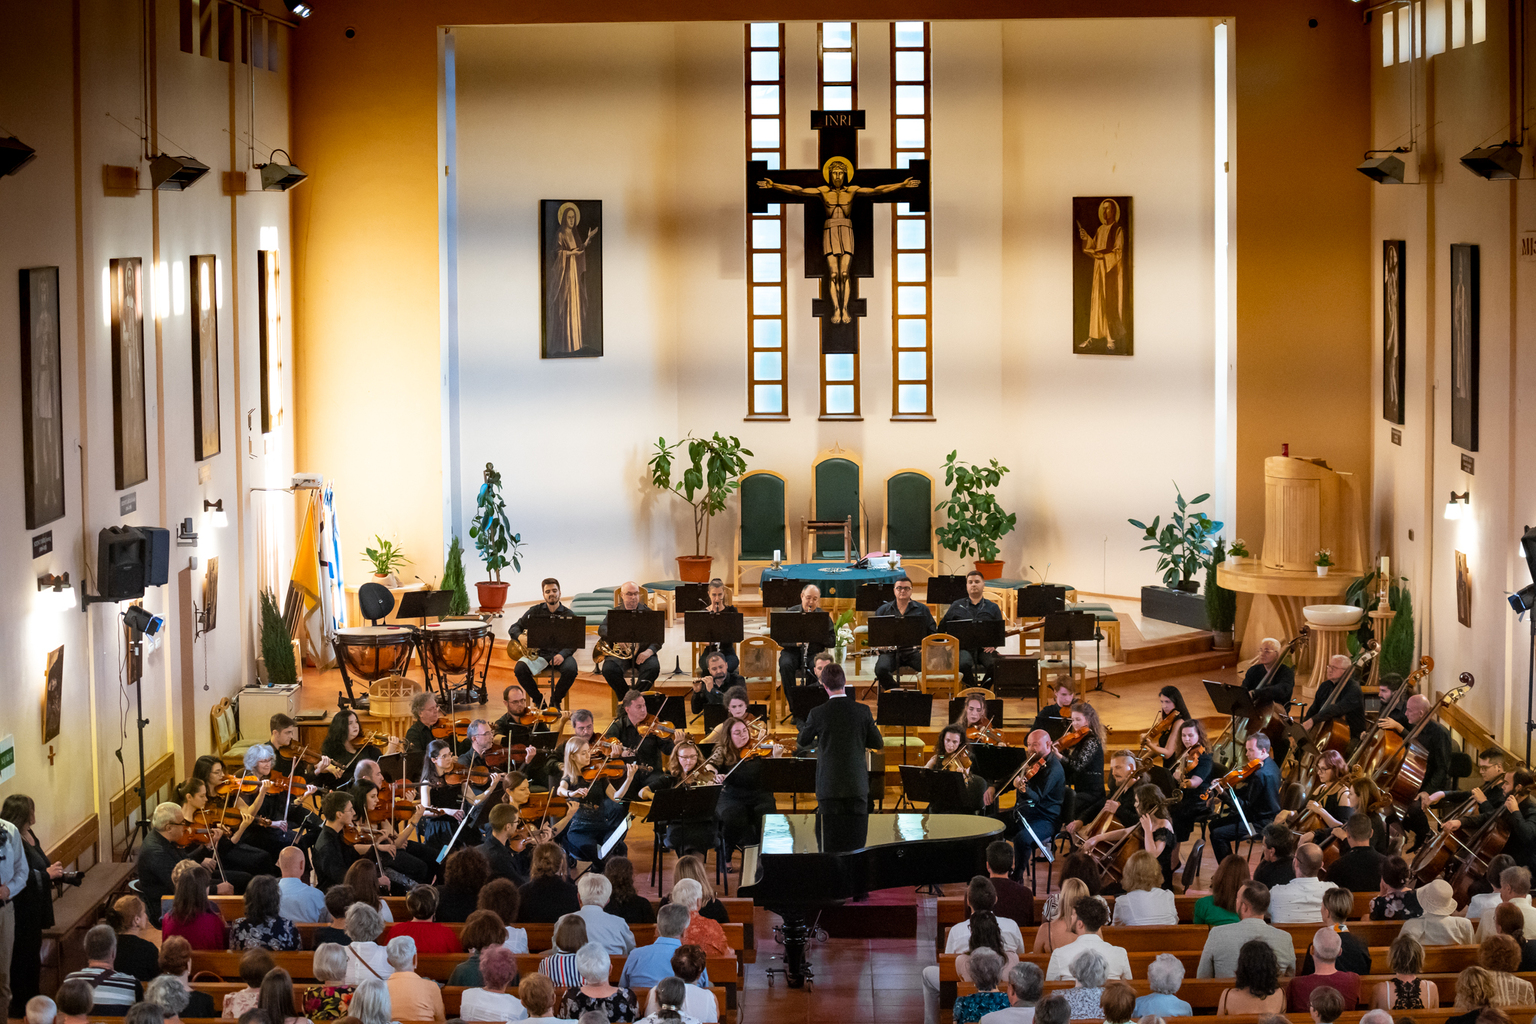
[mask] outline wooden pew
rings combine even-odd
[[[529,951],[540,951],[552,948],[554,924],[544,923],[527,923],[516,925],[527,932]],[[727,941],[733,950],[742,951],[744,942],[744,925],[732,923],[722,926]],[[630,926],[637,946],[649,945],[655,941],[655,924]],[[295,926],[299,932],[304,950],[314,949],[314,935],[317,930],[330,925],[300,923]],[[446,927],[457,937],[461,936],[464,925],[457,923],[446,923]],[[386,944],[391,933],[387,930],[379,941],[381,945]]]
[[[1478,961],[1478,945],[1455,945],[1425,947],[1425,963],[1423,969],[1425,973],[1456,973],[1468,966],[1476,965]],[[1147,966],[1162,951],[1177,957],[1185,966],[1187,977],[1196,975],[1201,954],[1199,950],[1170,950],[1157,951],[1127,951],[1133,977],[1145,977]],[[1388,947],[1371,947],[1369,951],[1372,958],[1371,973],[1389,973]],[[1021,959],[1036,963],[1044,970],[1049,965],[1051,953],[1027,953]],[[952,955],[943,955],[939,959],[941,966],[946,959],[953,959]],[[1298,962],[1304,953],[1303,948],[1297,950]]]
[[[963,896],[942,896],[937,899],[940,926],[956,923],[965,918]],[[1205,894],[1175,895],[1176,908],[1180,923],[1193,923],[1194,903]],[[1355,893],[1355,903],[1350,921],[1362,919],[1369,913],[1371,901],[1380,893]],[[1034,901],[1035,922],[1043,921],[1043,910],[1046,897],[1037,895]],[[1105,900],[1113,907],[1115,897],[1106,895]]]
[[[211,996],[216,1006],[222,1006],[224,997],[246,987],[243,983],[215,982],[197,982],[192,985],[193,990],[204,992]],[[467,990],[461,986],[445,986],[442,990],[446,1014],[450,1017],[456,1016],[460,1009],[462,993]],[[724,1020],[725,988],[716,985],[710,989]],[[294,987],[296,1004],[302,1007],[308,985],[297,983]],[[650,990],[635,986],[634,990],[642,1013]]]

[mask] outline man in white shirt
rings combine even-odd
[[[10,971],[15,937],[15,914],[14,901],[25,887],[31,875],[20,831],[9,821],[0,818],[0,1008],[8,1008],[11,1001]],[[36,956],[36,946],[29,954]]]
[[[1304,923],[1322,923],[1322,895],[1334,887],[1333,883],[1318,878],[1323,862],[1322,850],[1314,843],[1305,843],[1298,847],[1294,861],[1296,876],[1292,881],[1276,886],[1270,890],[1269,910],[1271,921],[1275,924]]]
[[[1536,909],[1533,905],[1530,893],[1531,883],[1531,873],[1526,867],[1515,866],[1505,869],[1500,876],[1500,901],[1487,908],[1479,919],[1477,938],[1479,942],[1498,933],[1494,920],[1496,911],[1501,902],[1507,902],[1517,907],[1522,912],[1525,922],[1524,933],[1536,936]]]
[[[1106,963],[1106,979],[1133,980],[1126,949],[1111,945],[1098,934],[1109,921],[1109,909],[1095,897],[1085,897],[1073,908],[1076,919],[1073,926],[1075,939],[1053,951],[1045,975],[1045,981],[1075,980],[1070,967],[1084,952],[1096,952]]]
[[[1288,932],[1266,924],[1263,919],[1271,904],[1271,890],[1261,882],[1249,881],[1240,888],[1236,902],[1236,909],[1240,918],[1238,922],[1210,928],[1197,969],[1198,978],[1234,978],[1239,953],[1243,944],[1253,939],[1265,941],[1274,950],[1283,974],[1293,974],[1295,967],[1295,953],[1294,940]]]
[[[992,912],[996,902],[996,889],[987,877],[978,875],[972,878],[967,890],[966,899],[968,912],[971,916],[980,911]],[[925,1005],[925,1024],[937,1024],[939,1013],[939,969],[937,965],[930,965],[922,969],[923,990]],[[1023,937],[1016,922],[1007,918],[996,918],[1005,951],[1020,955],[1027,950]],[[946,939],[945,954],[956,954],[968,951],[971,928],[969,916],[967,920],[952,926]]]
[[[635,939],[627,921],[604,910],[612,895],[612,883],[604,875],[588,872],[581,877],[577,884],[578,896],[582,905],[578,913],[586,925],[588,941],[599,944],[612,956],[626,956],[635,949]]]
[[[330,916],[325,907],[324,895],[320,890],[305,883],[302,878],[306,867],[304,852],[297,847],[289,846],[281,850],[276,862],[281,874],[279,882],[281,917],[297,923],[324,923],[330,921]]]
[[[1044,974],[1036,964],[1025,961],[1014,965],[1007,977],[1007,987],[1010,1005],[1005,1009],[990,1012],[982,1016],[979,1024],[1033,1024],[1036,1006],[1043,993]]]

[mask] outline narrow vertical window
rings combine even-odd
[[[749,214],[747,226],[748,321],[747,326],[748,419],[787,419],[787,371],[785,205],[772,203],[764,214]],[[746,144],[748,161],[764,161],[771,172],[784,167],[784,27],[778,23],[750,23],[745,26],[746,78]]]
[[[892,419],[933,419],[932,390],[931,214],[912,212],[907,203],[894,204],[892,223],[893,368]],[[892,29],[891,140],[893,168],[907,168],[914,159],[926,159],[930,156],[931,122],[930,24],[923,22],[895,22]]]
[[[857,26],[851,22],[823,22],[818,25],[818,94],[823,110],[841,111],[858,109]],[[861,419],[860,357],[858,353],[821,353],[819,357],[821,373],[821,418]]]

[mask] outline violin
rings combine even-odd
[[[237,780],[229,779],[214,792],[216,796],[226,798],[235,794],[248,795],[258,793],[263,780],[253,774],[244,774]]]
[[[289,759],[294,763],[301,763],[309,765],[317,765],[324,755],[317,752],[306,746],[301,746],[297,744],[289,744],[276,752],[282,757]]]
[[[1218,780],[1201,796],[1202,800],[1210,800],[1223,788],[1233,788],[1237,783],[1245,781],[1257,772],[1264,763],[1263,759],[1255,758],[1242,767],[1233,770]]]
[[[287,793],[291,796],[303,797],[309,785],[303,777],[298,775],[286,776],[274,769],[268,777],[269,786],[268,795]]]
[[[380,803],[372,810],[367,812],[367,820],[371,823],[377,824],[389,821],[407,821],[411,819],[420,805],[416,802],[399,802],[392,804]]]
[[[532,727],[539,724],[550,725],[570,717],[570,712],[565,712],[553,707],[547,707],[542,709],[529,709],[519,715],[512,716],[512,720],[525,727]]]
[[[204,810],[195,812],[192,819],[197,826],[208,829],[222,828],[231,833],[238,831],[244,824],[243,816],[237,809],[230,807],[221,813]],[[252,824],[270,827],[270,819],[258,816],[252,819]]]
[[[526,744],[514,744],[503,747],[493,747],[479,758],[490,767],[499,768],[505,766],[509,760],[514,763],[520,763],[524,761],[529,750],[533,748]]]
[[[368,843],[375,844],[382,841],[386,842],[392,837],[388,830],[364,828],[354,825],[344,827],[341,833],[342,841],[349,845],[355,845]]]
[[[1183,782],[1187,777],[1198,765],[1200,758],[1205,752],[1205,745],[1197,744],[1186,752],[1174,769],[1173,774],[1176,781]]]
[[[677,733],[677,727],[669,722],[659,722],[656,715],[649,715],[636,726],[637,730],[642,737],[654,734],[665,739],[670,739]]]
[[[451,719],[443,718],[431,727],[431,734],[435,739],[442,740],[454,739],[461,742],[468,739],[468,730],[471,720],[467,718],[461,718]]]
[[[1055,749],[1059,755],[1079,744],[1089,736],[1092,730],[1087,725],[1070,730],[1055,743]]]
[[[491,782],[494,774],[486,764],[478,764],[470,768],[456,758],[443,775],[445,785],[456,786],[467,783],[474,786],[488,786]]]
[[[181,835],[175,839],[176,845],[183,848],[188,848],[199,845],[204,845],[210,847],[214,847],[214,842],[211,829],[204,827],[188,827],[183,829]]]
[[[1002,734],[992,726],[989,719],[978,724],[967,727],[966,732],[966,738],[968,742],[995,745],[1004,745]]]
[[[938,769],[948,771],[969,771],[973,762],[966,750],[962,749],[942,759]]]
[[[1167,730],[1179,717],[1178,711],[1174,710],[1164,715],[1160,715],[1148,731],[1141,736],[1141,746],[1143,750],[1150,748],[1154,740],[1165,735]]]
[[[775,744],[770,740],[752,744],[741,751],[741,759],[773,757]]]

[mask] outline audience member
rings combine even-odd
[[[1400,854],[1386,857],[1381,868],[1380,894],[1372,899],[1369,920],[1404,920],[1421,916],[1423,912],[1416,893],[1409,885],[1412,873],[1407,862]]]
[[[678,859],[673,870],[673,886],[683,879],[691,879],[699,883],[701,890],[701,901],[697,913],[722,925],[729,923],[729,916],[722,902],[718,899],[708,870],[702,857],[697,854],[689,854]]]
[[[1122,882],[1125,892],[1115,899],[1112,924],[1127,926],[1152,925],[1175,925],[1179,923],[1173,891],[1160,887],[1164,880],[1162,868],[1157,858],[1143,848],[1131,856],[1122,874]]]
[[[494,945],[505,946],[506,929],[498,915],[494,911],[476,910],[464,925],[459,937],[462,945],[470,955],[455,966],[447,982],[450,987],[479,987],[483,981],[479,965],[484,950]],[[511,984],[516,984],[517,980],[515,972]],[[523,932],[525,948],[527,933]],[[515,950],[508,948],[508,952],[516,954]]]
[[[1033,889],[1012,878],[1015,866],[1015,850],[1013,844],[1006,840],[996,840],[988,845],[986,850],[987,876],[994,886],[996,900],[993,911],[1000,920],[1005,919],[1012,920],[1020,930],[1035,923]]]
[[[1501,904],[1496,907],[1495,924],[1498,933],[1510,936],[1521,949],[1520,973],[1536,970],[1536,940],[1525,939],[1525,925],[1523,912],[1517,907],[1507,904]]]
[[[1350,1006],[1355,1006],[1358,998],[1359,974],[1338,970],[1337,964],[1342,948],[1342,936],[1330,927],[1323,927],[1313,935],[1309,958],[1312,962],[1312,972],[1292,978],[1289,987],[1289,1010],[1294,1013],[1304,1012],[1311,1004],[1311,995],[1319,988],[1330,987],[1339,992]]]
[[[387,984],[380,978],[370,978],[358,985],[349,1006],[350,1016],[356,1018],[359,1024],[393,1024],[393,1011]],[[345,1024],[349,1018],[342,1018],[340,1024]]]
[[[480,892],[492,879],[490,863],[485,854],[475,847],[465,847],[451,854],[444,865],[444,883],[438,893],[437,917],[443,922],[462,923],[477,907]]]
[[[603,874],[612,884],[612,893],[605,908],[608,912],[621,918],[629,925],[654,923],[656,919],[656,909],[649,900],[638,893],[634,884],[634,863],[626,856],[613,856],[604,863]]]
[[[1247,859],[1235,853],[1227,856],[1220,864],[1212,881],[1210,894],[1195,900],[1192,923],[1213,926],[1235,923],[1240,920],[1236,907],[1237,895],[1243,884],[1249,880],[1250,876]]]
[[[1048,953],[1074,940],[1076,917],[1074,909],[1078,901],[1090,895],[1087,885],[1081,879],[1071,878],[1062,880],[1059,891],[1048,896],[1042,909],[1042,920],[1036,931],[1031,951],[1037,953]]]
[[[1263,829],[1263,851],[1259,865],[1254,869],[1252,880],[1260,882],[1270,889],[1295,879],[1296,834],[1283,824],[1271,824]]]
[[[25,1024],[54,1024],[58,1014],[57,1007],[53,999],[46,996],[38,995],[28,1000],[24,1008],[24,1018]]]
[[[171,909],[161,919],[162,936],[181,935],[186,937],[194,950],[226,950],[228,943],[227,927],[221,913],[212,907],[208,897],[211,876],[207,869],[187,862],[190,866],[181,872],[175,884],[175,893]]]
[[[1107,974],[1107,960],[1094,950],[1083,950],[1070,963],[1070,972],[1067,976],[1074,980],[1074,987],[1063,993],[1069,1005],[1073,1019],[1102,1017],[1101,999]],[[1051,980],[1049,973],[1046,980]]]
[[[1536,907],[1532,906],[1531,891],[1531,873],[1528,868],[1517,865],[1505,869],[1500,876],[1500,889],[1501,903],[1511,904],[1519,908],[1525,919],[1524,933],[1536,934]],[[1495,934],[1493,907],[1483,911],[1479,920],[1477,936],[1480,941]]]
[[[1270,946],[1276,958],[1280,973],[1289,973],[1294,970],[1295,962],[1293,941],[1289,933],[1264,923],[1264,917],[1270,906],[1270,891],[1264,883],[1253,880],[1242,885],[1237,900],[1237,909],[1241,920],[1237,923],[1213,927],[1208,934],[1197,969],[1197,978],[1221,978],[1234,977],[1243,944],[1252,939],[1260,939]]]
[[[681,937],[691,916],[685,907],[669,903],[658,908],[655,925],[657,938],[649,945],[638,947],[626,958],[619,983],[624,988],[651,988],[662,978],[671,975],[671,959],[681,946]]]
[[[1423,946],[1472,944],[1475,940],[1475,926],[1472,921],[1456,916],[1456,902],[1450,883],[1443,878],[1434,880],[1415,890],[1422,912],[1421,916],[1407,920],[1402,925],[1399,934],[1413,938]]]
[[[118,899],[105,917],[105,921],[113,927],[117,935],[117,949],[114,969],[132,976],[141,982],[147,982],[160,974],[159,953],[155,943],[139,934],[148,927],[148,914],[144,904],[138,896],[128,895]]]
[[[1004,963],[1001,971],[1005,974],[1019,959],[1018,951],[1005,945],[996,917],[989,911],[982,910],[974,913],[968,920],[970,928],[967,948],[957,955],[956,964],[957,972],[962,980],[971,981],[970,962],[973,954],[982,949],[989,949],[1003,957]]]
[[[684,982],[686,987],[679,1010],[682,1015],[704,1024],[717,1024],[719,1017],[719,1006],[712,992],[706,987],[701,988],[698,983],[704,975],[706,963],[704,953],[698,946],[680,946],[670,959],[673,977]],[[656,989],[653,985],[648,998],[646,1012],[648,1016],[656,1015],[660,1008]]]
[[[1280,965],[1272,945],[1261,939],[1250,939],[1242,944],[1237,955],[1233,977],[1233,987],[1223,991],[1219,998],[1216,1012],[1218,1016],[1241,1014],[1283,1013],[1286,1005],[1286,992],[1282,984]]]
[[[512,1022],[527,1017],[527,1011],[517,997],[506,990],[517,978],[516,956],[502,944],[495,944],[482,949],[479,958],[479,968],[482,980],[480,985],[463,990],[458,1017],[466,1021]]]
[[[349,945],[351,940],[344,928],[346,912],[353,901],[350,887],[343,884],[337,884],[324,891],[326,912],[330,923],[315,929],[313,940],[316,946],[328,942],[344,946]]]
[[[1332,928],[1340,936],[1342,947],[1335,965],[1338,970],[1363,975],[1371,973],[1371,956],[1367,947],[1348,931],[1347,922],[1354,906],[1354,893],[1346,889],[1336,887],[1325,892],[1323,902],[1323,924]],[[1313,974],[1313,961],[1309,951],[1298,971],[1299,974]]]
[[[146,985],[144,1001],[159,1006],[164,1020],[173,1021],[179,1024],[190,1002],[191,989],[181,978],[169,975],[160,975]]]
[[[1363,1014],[1360,1019],[1360,1024],[1394,1024],[1393,1017],[1388,1011],[1381,1009],[1372,1009]],[[1404,1018],[1408,1021],[1412,1018]]]
[[[386,893],[390,892],[390,880],[381,874],[375,861],[360,858],[352,863],[344,873],[343,883],[352,889],[354,902],[364,903],[376,912],[385,926],[393,923],[392,911],[381,897],[381,892]]]
[[[970,963],[971,979],[976,988],[975,992],[957,998],[953,1008],[953,1024],[977,1024],[983,1016],[992,1012],[1005,1009],[1010,1005],[1008,996],[998,989],[1004,966],[1004,958],[993,949],[979,949],[972,955]]]
[[[1043,998],[1036,1003],[1033,1019],[1033,1024],[1068,1024],[1072,1015],[1070,1006],[1063,993],[1057,992]]]
[[[258,875],[249,882],[243,897],[245,914],[233,924],[229,931],[229,948],[234,951],[259,948],[275,951],[295,951],[301,948],[300,936],[294,924],[281,916],[281,893],[278,880],[269,875]]]
[[[87,931],[84,941],[84,950],[88,966],[65,977],[65,981],[78,980],[89,984],[93,991],[92,1013],[105,1016],[122,1016],[129,1007],[142,1000],[142,987],[136,979],[115,969],[116,934],[109,924],[98,924]]]
[[[663,978],[651,991],[650,999],[653,1010],[640,1020],[637,1024],[699,1024],[698,1019],[683,1010],[691,987],[685,984],[682,979],[675,977]],[[590,1011],[579,1018],[578,1024],[606,1024],[608,1018],[595,1011]]]
[[[165,1019],[162,1010],[158,1005],[147,1001],[144,1001],[131,1005],[123,1015],[123,1024],[163,1024]]]
[[[1536,992],[1529,981],[1516,977],[1514,972],[1518,970],[1521,958],[1520,945],[1508,935],[1496,934],[1482,940],[1479,946],[1479,965],[1491,974],[1495,990],[1495,1004],[1501,1006],[1512,1005],[1529,1006],[1536,1002]]]
[[[1424,961],[1424,948],[1412,937],[1399,934],[1389,946],[1388,961],[1393,977],[1376,985],[1372,991],[1371,1006],[1388,1011],[1418,1009],[1433,1009],[1439,1007],[1439,994],[1435,981],[1420,978]]]
[[[1448,1022],[1459,1024],[1474,1024],[1479,1018],[1479,1013],[1496,1006],[1496,986],[1490,973],[1480,966],[1468,966],[1458,974],[1455,990],[1454,1008],[1463,1012],[1459,1015],[1447,1018]]]
[[[1171,954],[1164,953],[1158,955],[1147,967],[1147,979],[1151,994],[1139,997],[1134,1004],[1133,1014],[1138,1018],[1148,1015],[1171,1016],[1190,1016],[1194,1014],[1191,1004],[1176,996],[1186,975],[1182,960]]]
[[[576,953],[587,941],[585,922],[579,915],[573,913],[562,916],[555,924],[552,934],[553,947],[540,963],[539,973],[551,979],[554,984],[562,990],[581,985],[580,974],[576,959]]]
[[[1320,923],[1322,919],[1321,904],[1323,893],[1334,885],[1318,877],[1324,860],[1321,849],[1313,843],[1304,843],[1299,846],[1293,859],[1296,875],[1291,881],[1271,888],[1269,909],[1271,921],[1275,924],[1298,923]]]
[[[304,1014],[314,1022],[332,1021],[350,1013],[349,1006],[356,990],[345,982],[350,959],[345,946],[329,942],[318,945],[312,957],[312,971],[316,983],[306,986],[303,1009]]]
[[[638,1002],[632,990],[615,986],[610,981],[612,967],[610,955],[599,942],[589,941],[577,950],[576,963],[580,979],[579,987],[568,989],[560,1003],[559,1016],[573,1020],[583,1013],[594,1010],[604,1013],[610,1022],[632,1022],[638,1015]]]
[[[303,877],[307,867],[304,851],[295,846],[286,846],[280,852],[277,859],[277,866],[281,874],[278,884],[280,892],[280,916],[295,923],[320,923],[330,921],[331,917],[326,908],[325,896],[319,889],[304,882]]]
[[[1475,880],[1469,902],[1462,915],[1475,923],[1479,923],[1484,912],[1502,902],[1502,897],[1500,881],[1503,871],[1516,865],[1515,859],[1508,854],[1501,853],[1490,860],[1487,869],[1482,877]]]
[[[191,970],[193,955],[190,945],[183,937],[174,936],[163,941],[158,953],[157,964],[161,974],[181,979],[189,988],[189,1001],[182,1016],[198,1019],[218,1016],[211,994],[191,990]]]
[[[386,955],[392,971],[386,981],[393,1011],[402,1019],[412,1021],[445,1021],[445,1010],[441,990],[437,983],[416,973],[417,949],[414,941],[409,935],[390,939],[386,948]]]
[[[575,885],[565,877],[566,855],[561,847],[552,843],[542,843],[533,849],[530,861],[530,880],[520,887],[521,906],[519,919],[524,922],[545,923],[558,921],[564,914],[574,914],[580,910],[580,904]]]
[[[376,941],[382,934],[385,927],[377,912],[365,903],[358,902],[348,907],[345,914],[345,930],[351,941],[346,948],[349,961],[346,980],[349,985],[357,986],[370,978],[385,981],[393,971],[389,962],[385,948]]]
[[[1380,889],[1383,864],[1386,857],[1372,847],[1373,825],[1370,813],[1357,812],[1346,821],[1343,828],[1348,846],[1347,850],[1326,870],[1327,879],[1332,885],[1354,892],[1371,892]]]
[[[525,954],[529,952],[526,930],[513,924],[521,914],[521,896],[518,886],[507,878],[493,878],[480,893],[477,904],[477,911],[492,911],[505,926],[505,936],[502,941],[513,954]]]
[[[276,967],[270,952],[263,950],[251,950],[244,953],[239,962],[238,971],[240,977],[247,987],[225,995],[222,1004],[222,1017],[236,1019],[257,1006],[260,986],[267,973]]]
[[[435,922],[439,902],[437,890],[432,885],[419,885],[406,896],[406,904],[411,913],[411,920],[391,924],[387,932],[387,939],[392,940],[397,937],[408,936],[414,940],[418,954],[454,954],[464,952],[459,938],[448,926]]]
[[[1121,981],[1114,981],[1106,984],[1100,1000],[1104,1024],[1133,1024],[1136,998],[1134,991],[1128,983]]]
[[[296,1004],[293,981],[289,972],[281,968],[275,968],[266,975],[260,986],[257,1007],[275,1024],[313,1024],[309,1019],[299,1016]]]
[[[1333,1024],[1344,1010],[1346,1003],[1344,996],[1336,989],[1325,985],[1314,990],[1310,995],[1308,1006],[1312,1020],[1317,1024]]]
[[[604,910],[612,895],[612,883],[605,875],[589,872],[581,877],[577,884],[578,896],[581,906],[578,913],[586,922],[589,941],[598,944],[612,956],[625,956],[635,948],[635,939],[627,922],[622,918]]]
[[[87,980],[76,978],[66,978],[55,995],[56,1011],[55,1024],[86,1024],[93,1005],[94,991]]]
[[[1098,934],[1108,920],[1108,911],[1100,901],[1089,897],[1078,901],[1075,907],[1074,940],[1052,952],[1045,975],[1047,981],[1074,978],[1070,965],[1085,951],[1095,952],[1103,959],[1107,977],[1130,980],[1132,976],[1126,949],[1112,945]]]
[[[1007,979],[1009,1006],[986,1014],[981,1019],[980,1024],[1034,1024],[1036,1009],[1044,991],[1044,975],[1039,966],[1031,962],[1019,962],[1008,972]]]
[[[712,918],[704,916],[699,909],[703,899],[702,885],[695,879],[685,878],[675,882],[671,894],[671,902],[684,906],[690,910],[690,920],[682,937],[683,943],[699,945],[710,956],[724,957],[733,955],[720,923]]]
[[[547,976],[542,973],[525,975],[519,986],[518,997],[528,1014],[529,1024],[568,1024],[552,1016],[555,1000],[555,983]]]

